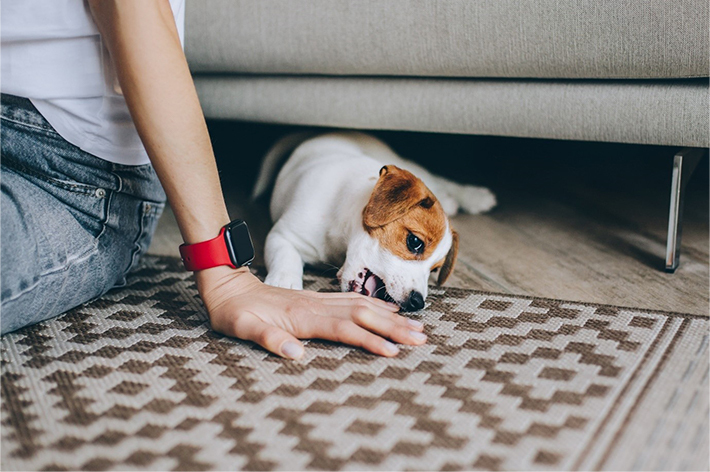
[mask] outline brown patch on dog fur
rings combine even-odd
[[[450,249],[444,261],[440,272],[438,276],[437,283],[440,286],[444,284],[451,274],[455,265],[456,260],[458,252],[459,240],[458,233],[452,229],[452,244]]]
[[[368,233],[377,239],[381,245],[400,258],[407,260],[419,260],[428,258],[433,252],[445,235],[447,218],[438,200],[422,181],[409,172],[392,165],[382,167],[380,177],[363,212],[363,226]],[[407,247],[407,237],[410,231],[425,243],[425,248],[422,254],[412,254]],[[446,268],[446,261],[442,264]]]

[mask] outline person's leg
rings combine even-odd
[[[109,283],[109,274],[95,269],[99,256],[98,240],[81,226],[68,210],[64,204],[14,171],[3,168],[1,190],[1,243],[2,249],[0,269],[2,284],[2,305],[0,315],[1,332],[5,333],[57,315],[101,293]]]
[[[122,283],[126,274],[146,250],[163,206],[164,195],[151,166],[119,166],[90,155],[63,140],[27,100],[3,96],[2,115],[1,243],[2,249],[0,264],[2,306],[0,313],[0,328],[3,333],[55,316],[104,293],[118,283]]]

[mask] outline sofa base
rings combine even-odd
[[[197,75],[194,81],[207,118],[240,120],[258,122],[366,129],[398,130],[645,144],[690,147],[710,147],[708,105],[708,79],[661,81],[596,81],[500,80],[336,77],[324,76],[264,76]]]

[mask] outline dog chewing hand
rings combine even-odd
[[[437,284],[442,285],[453,271],[458,249],[458,236],[451,226],[448,217],[460,208],[492,208],[496,198],[487,189],[461,185],[431,174],[419,166],[403,159],[382,142],[372,136],[355,132],[336,132],[313,137],[288,136],[274,146],[265,158],[254,196],[268,188],[280,161],[288,156],[276,179],[271,198],[270,210],[274,225],[266,239],[265,258],[268,272],[266,283],[279,286],[300,287],[304,264],[331,264],[341,268],[338,273],[341,289],[398,304],[405,311],[416,311],[424,307],[430,273],[438,269]],[[470,202],[471,195],[478,195],[486,201]],[[437,196],[447,202],[446,210]]]

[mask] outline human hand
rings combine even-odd
[[[244,268],[237,270],[222,266],[196,272],[196,278],[200,295],[208,311],[212,327],[216,331],[226,335],[252,341],[280,356],[295,359],[300,359],[305,351],[299,338],[314,338],[330,340],[361,347],[373,353],[388,357],[396,356],[400,349],[386,339],[402,344],[419,345],[426,342],[422,324],[418,322],[399,315],[397,306],[378,299],[354,293],[324,293],[283,289],[266,285]]]

